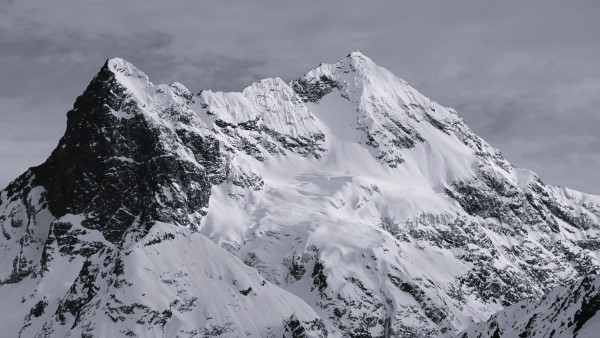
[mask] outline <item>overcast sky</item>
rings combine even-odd
[[[181,82],[196,93],[201,89],[239,90],[258,79],[278,76],[287,80],[299,77],[322,62],[334,62],[355,50],[360,50],[380,65],[408,81],[422,93],[444,105],[455,107],[473,130],[501,151],[514,164],[537,171],[545,182],[600,194],[600,1],[388,1],[259,1],[69,1],[0,1],[0,185],[4,186],[27,168],[42,163],[64,133],[67,111],[108,57],[117,56],[125,58],[147,73],[154,83]]]

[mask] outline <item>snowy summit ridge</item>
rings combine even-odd
[[[570,303],[569,313],[578,318],[559,318],[567,329],[561,329],[563,336],[593,332],[598,302],[593,301],[600,247],[600,197],[544,184],[534,172],[513,166],[495,149],[472,132],[456,112],[429,99],[358,51],[335,63],[321,65],[294,81],[286,82],[278,78],[258,80],[240,92],[202,91],[195,95],[182,84],[154,85],[142,71],[123,59],[109,58],[68,113],[67,130],[45,163],[29,169],[0,193],[0,299],[5,315],[0,318],[2,335],[28,337],[100,336],[239,337],[423,337],[519,334],[545,336],[547,329],[509,320],[514,307],[525,303],[527,314],[553,308],[545,301],[550,293],[570,300],[568,291],[583,286],[590,296]]]

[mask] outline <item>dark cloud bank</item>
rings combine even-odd
[[[548,183],[567,186],[590,193],[600,193],[600,112],[600,44],[597,36],[600,31],[600,1],[575,1],[487,2],[460,0],[421,3],[390,1],[367,2],[331,1],[310,7],[306,2],[189,2],[185,1],[153,2],[84,1],[76,2],[53,1],[0,2],[0,169],[0,185],[5,185],[29,166],[41,163],[55,146],[65,127],[66,112],[107,58],[115,55],[127,59],[146,72],[155,83],[182,82],[191,89],[238,90],[258,79],[277,76],[287,79],[296,78],[322,62],[334,62],[352,50],[361,50],[379,64],[407,80],[428,97],[457,109],[475,131],[499,149],[516,165],[534,170]]]

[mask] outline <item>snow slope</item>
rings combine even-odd
[[[536,174],[512,165],[496,150],[472,132],[455,111],[430,100],[358,51],[334,64],[323,64],[288,84],[279,78],[260,80],[238,93],[202,91],[195,96],[181,84],[153,85],[144,73],[122,59],[109,59],[68,114],[67,131],[48,160],[17,178],[0,194],[2,308],[15,310],[0,319],[0,326],[9,336],[64,336],[69,330],[77,335],[200,336],[344,336],[367,337],[414,336],[451,336],[511,305],[527,299],[538,299],[556,286],[571,283],[599,267],[600,197],[544,184]]]
[[[594,273],[566,286],[557,287],[539,300],[527,300],[513,305],[494,315],[487,321],[475,324],[458,336],[463,338],[476,337],[567,337],[593,338],[597,337],[600,329],[600,293],[600,278]]]

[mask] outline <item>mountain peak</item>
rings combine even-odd
[[[534,173],[516,169],[465,124],[456,112],[432,101],[360,52],[353,52],[334,64],[323,64],[289,85],[278,78],[260,80],[238,93],[203,91],[196,97],[180,83],[152,85],[145,74],[126,60],[111,57],[68,112],[66,133],[45,163],[29,170],[0,193],[0,294],[6,314],[0,317],[2,336],[68,335],[123,336],[285,336],[330,337],[353,336],[449,336],[511,304],[546,293],[553,286],[568,283],[600,267],[596,252],[600,247],[600,198],[544,185]]]
[[[349,53],[347,57],[350,57],[363,58],[367,57],[362,51],[358,50],[357,51],[353,51]]]
[[[359,65],[368,66],[377,66],[373,60],[360,51],[354,51],[350,53],[345,58],[339,61],[338,62],[338,63],[342,63],[348,61],[346,60],[350,60],[355,66]]]
[[[108,78],[112,77],[117,82],[128,90],[132,94],[142,102],[147,96],[143,89],[154,85],[150,82],[149,78],[145,73],[123,58],[114,57],[106,60],[105,64],[100,71],[99,75],[104,72],[108,72],[114,74],[114,78],[107,73]]]
[[[329,86],[337,84],[338,88],[345,87],[350,89],[356,93],[363,93],[370,96],[372,94],[378,96],[382,94],[387,95],[386,92],[393,91],[392,95],[398,95],[404,100],[406,104],[415,103],[420,104],[431,101],[419,93],[404,80],[400,78],[385,68],[378,65],[369,57],[359,51],[355,51],[350,53],[345,57],[336,62],[331,64],[323,63],[310,71],[299,80],[310,84],[314,84],[318,82],[323,82]]]
[[[106,68],[117,75],[122,75],[122,76],[135,78],[144,79],[148,80],[148,76],[128,61],[122,58],[117,57],[113,57],[106,60],[105,65]]]
[[[323,63],[306,74],[303,78],[321,78],[322,76],[331,77],[337,74],[353,74],[360,75],[360,77],[372,77],[373,72],[383,68],[379,67],[374,61],[360,51],[353,51],[347,55],[347,56],[332,64]]]
[[[117,95],[123,95],[124,105],[131,104],[136,105],[138,109],[127,109],[123,110],[124,106],[112,105],[111,113],[120,118],[132,118],[135,112],[145,114],[158,121],[163,119],[172,120],[182,113],[186,115],[190,115],[185,106],[193,101],[193,96],[192,92],[179,82],[174,82],[169,85],[164,84],[154,85],[146,74],[131,63],[122,58],[114,57],[107,60],[86,91],[98,92],[99,88],[107,89],[112,92],[111,99],[115,99]],[[163,114],[157,115],[157,111],[170,106],[176,106],[182,109],[171,109],[171,114]],[[185,119],[191,121],[189,116]]]

